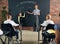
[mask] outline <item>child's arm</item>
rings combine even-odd
[[[18,23],[20,23],[20,16],[18,16]]]
[[[26,18],[25,17],[25,12],[23,16],[20,17]]]

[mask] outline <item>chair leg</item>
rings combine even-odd
[[[8,44],[10,43],[11,39],[12,38],[8,37]]]
[[[40,41],[40,31],[38,31],[38,44],[41,44],[39,43]]]
[[[0,38],[2,42],[2,44],[5,44],[5,42],[3,41],[1,37]]]
[[[5,44],[6,44],[7,37],[5,37]]]
[[[13,38],[12,40],[12,44],[14,44]]]
[[[20,35],[21,37],[20,44],[22,44],[22,30],[20,30]]]
[[[8,38],[8,44],[9,44],[9,36]]]

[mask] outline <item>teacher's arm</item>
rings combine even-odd
[[[31,12],[27,11],[28,14],[33,14],[35,13]]]

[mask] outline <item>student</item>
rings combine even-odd
[[[22,13],[19,13],[18,19],[18,23],[21,25],[22,24],[21,19],[21,18],[25,18],[25,12],[23,16],[22,17]]]
[[[12,20],[12,16],[10,15],[6,16],[8,17],[7,20],[4,21],[5,25],[7,23],[9,23],[13,26],[18,26],[20,25],[16,23]]]
[[[55,27],[50,27],[53,29],[49,29],[47,30],[45,29],[50,28],[48,24],[50,24],[50,26],[53,26],[54,24],[54,23],[51,19],[51,15],[47,15],[46,18],[46,20],[40,25],[43,26],[43,32],[42,33],[44,37],[44,41],[46,41],[47,40],[46,37],[50,37],[48,38],[48,42],[50,42],[51,38],[50,35],[53,35],[50,33],[54,33],[54,32],[53,28]],[[51,24],[52,24],[53,25],[51,25]],[[46,32],[46,33],[45,34],[45,32]]]
[[[54,23],[51,19],[51,15],[47,15],[46,18],[46,20],[40,25],[45,27],[44,29],[46,29],[46,27],[48,24],[54,24]]]
[[[12,16],[10,15],[8,15],[7,18],[8,19],[4,21],[4,24],[8,24],[8,23],[12,25],[14,27],[14,26],[18,26],[20,25],[16,23],[12,20]],[[14,28],[14,29],[16,33],[17,38],[15,39],[18,39],[18,31]]]
[[[36,8],[32,11],[34,12],[26,12],[29,14],[34,14],[35,18],[35,23],[34,23],[36,26],[36,30],[34,31],[38,31],[39,29],[39,17],[38,17],[40,14],[40,10],[38,9],[38,5],[37,4],[33,7]]]

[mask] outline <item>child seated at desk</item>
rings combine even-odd
[[[51,15],[47,15],[46,20],[40,25],[45,27],[43,28],[46,29],[46,26],[49,24],[54,24],[54,23],[51,19]]]

